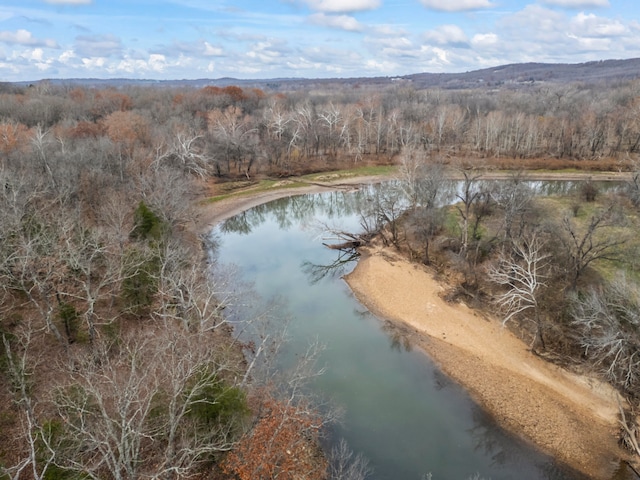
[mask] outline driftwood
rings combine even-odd
[[[351,241],[347,241],[340,243],[335,244],[323,243],[323,245],[330,249],[337,250],[348,250],[355,249],[363,245],[363,242],[359,240],[353,240]]]
[[[374,235],[367,233],[358,234],[332,229],[326,230],[332,235],[329,238],[335,239],[338,243],[331,243],[323,242],[323,245],[334,250],[353,250],[366,245],[370,242]]]

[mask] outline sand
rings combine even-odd
[[[410,262],[390,248],[371,247],[363,250],[363,255],[354,271],[345,279],[361,303],[379,316],[406,326],[412,341],[432,357],[445,373],[459,383],[505,428],[527,439],[562,462],[596,479],[611,479],[623,454],[617,445],[618,419],[618,394],[607,384],[586,376],[572,374],[532,354],[526,344],[516,337],[496,318],[488,318],[460,303],[448,304],[440,295],[445,289],[424,266]]]
[[[617,444],[619,428],[619,397],[609,385],[588,376],[573,374],[532,354],[527,345],[504,327],[498,318],[490,318],[459,303],[449,304],[440,297],[447,286],[435,280],[431,272],[421,265],[412,263],[390,248],[372,247],[363,249],[358,265],[345,279],[360,302],[381,318],[394,322],[407,332],[412,342],[429,355],[447,375],[459,383],[506,429],[521,436],[564,463],[595,479],[611,479],[625,454]],[[373,181],[367,177],[336,184],[317,185],[258,193],[243,197],[233,197],[200,208],[199,231],[205,231],[221,221],[254,206],[282,197],[341,188],[352,188],[357,184]]]

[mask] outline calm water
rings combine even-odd
[[[332,439],[345,438],[353,450],[366,456],[375,470],[371,478],[382,480],[420,480],[424,474],[431,473],[434,480],[464,480],[477,473],[485,479],[577,479],[581,477],[564,469],[520,440],[503,431],[456,385],[439,372],[424,354],[411,348],[409,340],[401,337],[357,302],[340,275],[349,272],[355,264],[349,262],[336,271],[323,268],[336,262],[340,253],[326,248],[314,225],[318,220],[351,231],[358,230],[358,219],[353,210],[358,201],[366,201],[366,194],[332,192],[280,200],[257,207],[223,223],[213,231],[220,241],[219,256],[224,262],[237,265],[245,280],[251,282],[262,299],[283,298],[286,315],[291,317],[288,329],[290,340],[280,360],[284,366],[306,351],[308,345],[316,339],[326,347],[318,362],[327,371],[313,382],[312,387],[345,409],[344,422],[332,432]]]

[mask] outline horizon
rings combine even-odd
[[[3,82],[0,79],[0,83],[21,84],[35,84],[41,82],[63,82],[67,81],[74,82],[89,82],[93,81],[100,82],[140,82],[171,83],[209,81],[209,82],[236,81],[243,83],[281,81],[301,82],[308,81],[340,81],[386,79],[403,78],[422,75],[458,75],[471,74],[486,70],[529,65],[578,67],[591,64],[611,62],[630,62],[636,60],[640,61],[640,56],[631,58],[612,58],[576,63],[569,63],[527,62],[496,65],[462,72],[416,72],[398,76],[386,75],[371,76],[331,77],[322,78],[316,77],[266,77],[244,78],[228,77],[170,78],[160,78],[156,79],[150,78],[112,77],[105,78],[97,77],[84,77],[44,78]],[[640,69],[637,76],[640,77]]]
[[[0,82],[36,82],[42,80],[78,79],[170,81],[229,78],[239,80],[294,79],[335,79],[397,77],[422,73],[453,74],[523,63],[575,64],[612,59],[640,58],[640,4],[627,0],[278,0],[263,2],[255,0],[155,0],[7,0],[0,8]]]

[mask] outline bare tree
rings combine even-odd
[[[530,238],[513,241],[511,252],[503,252],[498,259],[498,264],[489,269],[489,279],[505,290],[496,297],[495,302],[504,313],[503,324],[525,313],[530,313],[536,329],[536,334],[532,343],[533,348],[537,343],[544,350],[543,320],[540,315],[539,297],[541,289],[545,286],[542,271],[547,267],[549,255],[543,253],[544,244],[534,233]]]
[[[207,176],[211,170],[211,159],[203,153],[205,147],[201,146],[203,135],[191,131],[183,130],[179,130],[173,135],[170,143],[157,148],[156,157],[152,165],[155,169],[164,163],[172,163],[188,172],[196,175],[201,178]]]
[[[527,224],[527,215],[531,212],[534,195],[533,189],[528,185],[520,172],[518,172],[507,181],[501,182],[496,182],[495,187],[490,194],[492,198],[498,206],[502,209],[504,218],[503,234],[504,240],[510,241],[521,237]]]
[[[6,362],[6,371],[10,381],[14,402],[18,412],[20,424],[19,434],[23,437],[26,448],[22,456],[15,465],[6,468],[0,467],[0,474],[5,474],[13,480],[23,479],[23,472],[27,476],[36,480],[41,480],[45,478],[49,469],[56,463],[56,452],[54,443],[51,437],[51,431],[41,424],[37,414],[38,400],[33,394],[33,377],[41,358],[33,344],[34,338],[37,334],[30,322],[26,322],[14,336],[13,344],[3,332],[2,339]]]
[[[49,131],[44,129],[39,125],[38,125],[31,140],[32,146],[43,165],[50,179],[53,188],[57,190],[57,183],[51,168],[47,150],[48,148],[48,143],[47,138]]]
[[[118,318],[119,312],[106,307],[111,304],[105,302],[99,313],[97,307],[101,300],[114,298],[118,291],[127,272],[132,272],[141,266],[141,259],[130,256],[126,256],[117,248],[113,250],[113,245],[108,243],[107,238],[97,229],[89,229],[76,224],[70,225],[65,228],[60,256],[67,268],[64,284],[65,288],[58,293],[58,297],[81,306],[81,314],[85,320],[89,336],[89,340],[92,344],[96,339],[98,326],[110,324]],[[137,262],[135,266],[130,264],[125,267],[122,262],[126,259]]]
[[[411,148],[405,148],[402,153],[400,159],[400,167],[398,177],[400,183],[400,187],[410,204],[411,208],[414,209],[420,206],[428,208],[433,208],[443,200],[442,197],[448,194],[448,188],[451,182],[447,181],[445,164],[438,159],[431,161],[427,159],[423,153]]]
[[[605,229],[613,225],[615,219],[616,207],[614,203],[607,207],[595,212],[591,217],[586,227],[580,228],[567,214],[563,217],[559,239],[568,258],[568,264],[567,268],[571,277],[571,289],[577,288],[578,281],[585,271],[596,260],[611,260],[617,258],[617,248],[626,242],[626,238],[612,234],[606,234]]]
[[[445,164],[438,160],[430,162],[413,149],[405,149],[401,157],[400,178],[400,187],[410,204],[412,211],[410,217],[418,237],[424,246],[423,263],[430,264],[429,249],[431,239],[441,229],[445,216],[442,206],[452,194],[453,183],[447,179]]]
[[[373,473],[373,468],[369,465],[369,461],[361,454],[355,454],[349,447],[347,443],[344,439],[340,439],[337,445],[332,448],[328,457],[329,465],[329,480],[364,480]]]
[[[367,199],[361,212],[361,225],[366,225],[374,227],[376,232],[380,233],[385,244],[393,243],[394,245],[398,245],[400,232],[398,219],[406,208],[406,202],[400,188],[394,186],[382,188],[376,185]],[[385,233],[386,228],[391,236],[390,240]]]
[[[460,203],[456,205],[456,209],[460,217],[461,224],[460,229],[461,242],[460,253],[465,256],[469,248],[469,242],[475,237],[474,232],[470,232],[473,224],[477,225],[479,220],[474,221],[473,217],[474,213],[473,205],[480,199],[482,192],[478,183],[483,174],[476,170],[460,169],[463,178],[460,190],[456,195]],[[476,227],[473,231],[477,231]],[[471,237],[468,235],[472,233]]]
[[[623,274],[618,274],[614,280],[601,290],[592,289],[588,292],[581,294],[575,293],[571,294],[572,306],[571,315],[577,338],[585,354],[592,364],[614,384],[635,395],[639,394],[638,383],[640,379],[640,288]]]

